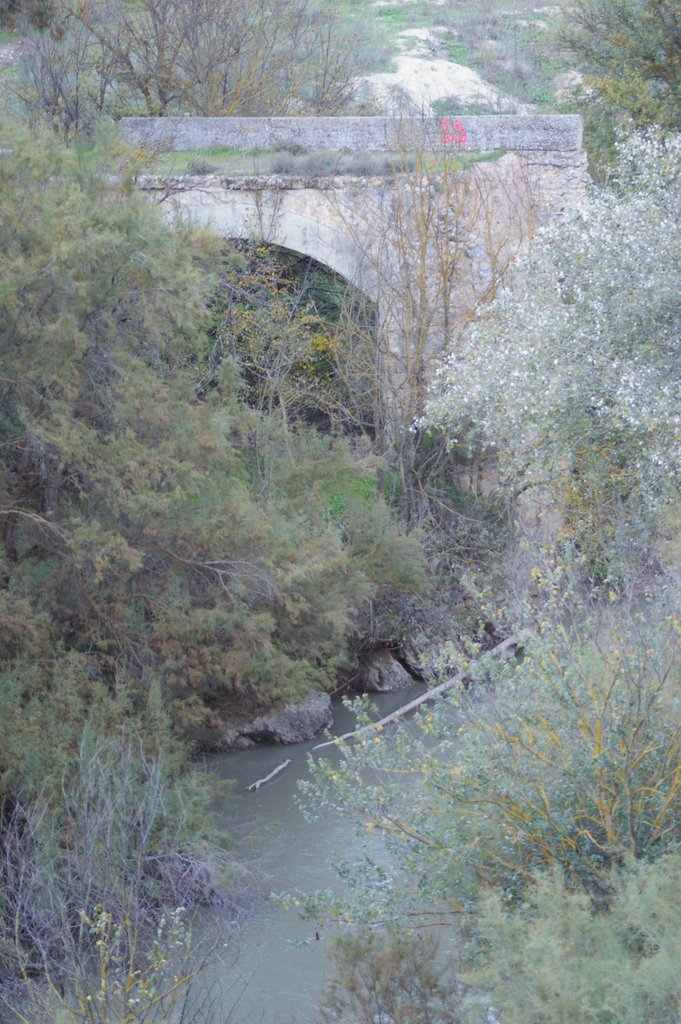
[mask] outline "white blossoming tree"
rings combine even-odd
[[[607,550],[648,525],[681,482],[681,136],[665,139],[652,136],[632,138],[620,146],[620,170],[609,188],[594,190],[585,208],[566,225],[547,230],[517,269],[513,286],[479,317],[441,373],[429,404],[428,421],[448,433],[453,444],[496,451],[501,468],[517,489],[537,484],[557,487],[564,509],[566,529],[592,557],[598,575],[609,575]]]

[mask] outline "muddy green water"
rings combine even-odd
[[[320,739],[291,747],[259,746],[210,759],[210,769],[222,778],[234,780],[235,789],[222,805],[226,828],[237,837],[237,854],[242,861],[258,863],[267,875],[267,886],[274,892],[340,888],[332,866],[335,859],[359,859],[366,840],[358,839],[346,821],[330,813],[318,822],[307,822],[295,801],[297,780],[307,774],[306,753]],[[331,933],[322,929],[317,940],[314,923],[301,921],[295,910],[287,911],[264,899],[243,927],[234,949],[234,962],[226,965],[220,979],[228,1024],[313,1024],[320,1018],[316,1011],[322,990],[325,968],[325,953]],[[381,717],[424,691],[417,686],[394,694],[375,695],[376,717]],[[256,793],[248,793],[247,785],[262,777],[288,756],[293,759],[289,768]],[[354,717],[340,705],[335,708],[334,733],[339,734],[354,728]],[[337,756],[332,750],[323,754],[329,757]]]

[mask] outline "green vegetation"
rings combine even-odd
[[[674,1024],[681,1008],[681,989],[676,952],[681,936],[680,894],[681,862],[678,853],[669,853],[653,864],[642,862],[631,863],[627,871],[613,872],[607,908],[596,914],[587,896],[569,889],[558,871],[542,877],[532,889],[521,912],[511,912],[497,895],[485,901],[478,941],[480,969],[476,979],[487,986],[500,1018],[512,1024],[565,1024],[577,1020],[592,1024],[638,1024],[642,1019],[653,1024]],[[468,1019],[484,1009],[478,1000]]]
[[[0,1003],[13,1020],[53,1020],[59,1006],[67,1012],[64,1020],[78,1020],[87,1002],[104,1000],[111,1014],[121,1005],[131,1012],[136,1003],[138,1015],[111,1019],[146,1021],[155,994],[165,1007],[185,994],[187,983],[199,967],[199,946],[190,939],[190,912],[178,909],[221,900],[229,866],[225,853],[214,848],[211,868],[205,863],[208,795],[189,776],[180,782],[165,759],[142,757],[132,744],[120,739],[94,743],[88,728],[62,780],[59,797],[47,787],[32,800],[3,803],[3,900],[0,909],[0,943],[3,978],[20,978],[25,985],[1,990]],[[63,978],[71,982],[65,993]],[[231,899],[239,898],[234,885]]]
[[[397,38],[400,32],[409,27],[413,22],[413,17],[406,6],[402,4],[386,4],[380,6],[376,12],[376,16],[378,23],[385,33],[388,42],[391,46],[395,46]],[[421,20],[417,14],[417,20]]]
[[[501,1019],[559,1024],[576,1019],[607,1024],[645,1019],[665,1024],[678,1018],[681,994],[676,965],[679,921],[676,913],[681,827],[681,652],[678,598],[678,547],[671,538],[678,523],[680,394],[677,350],[679,315],[679,137],[654,129],[619,143],[617,170],[569,224],[550,229],[514,269],[507,288],[461,335],[432,395],[423,428],[440,430],[459,454],[489,466],[517,503],[517,540],[505,549],[503,575],[492,580],[487,562],[468,631],[442,650],[442,671],[460,671],[462,683],[407,725],[362,734],[342,746],[342,760],[312,762],[302,798],[309,813],[335,806],[367,837],[383,839],[381,853],[355,864],[338,863],[345,894],[307,894],[306,913],[359,928],[380,923],[399,939],[409,930],[442,927],[460,953],[446,1007],[461,1024],[482,1020],[491,1004]],[[364,1000],[383,1006],[383,959],[338,959],[331,1020],[363,1019]],[[390,1012],[418,988],[421,961],[390,992]],[[515,638],[511,656],[499,663],[483,654],[492,636]],[[370,720],[359,703],[360,725]]]
[[[512,96],[520,102],[534,105],[539,112],[550,112],[556,109],[556,100],[551,82],[561,67],[551,38],[556,19],[544,9],[532,4],[519,11],[517,4],[506,10],[503,4],[496,2],[473,8],[455,4],[447,5],[438,21],[448,31],[441,37],[449,60],[474,68],[487,81],[493,84],[506,96]],[[457,112],[466,113],[460,103],[456,108]],[[489,112],[489,107],[478,112]]]
[[[585,86],[594,92],[612,117],[628,120],[639,129],[652,124],[678,131],[681,126],[681,22],[677,0],[578,0],[567,8],[563,19],[561,40],[585,75]]]
[[[364,151],[317,149],[308,153],[293,142],[290,147],[273,150],[234,151],[217,149],[150,155],[150,171],[197,174],[208,173],[222,173],[234,175],[288,175],[312,178],[338,175],[363,176],[379,176],[397,173],[405,159],[398,154]]]
[[[23,1024],[78,1024],[85,1020],[113,1024],[149,1024],[171,1020],[178,1014],[187,1015],[191,988],[200,976],[201,964],[196,950],[192,945],[192,936],[179,910],[160,920],[154,938],[142,958],[130,955],[141,937],[127,918],[119,925],[111,913],[97,905],[91,917],[81,911],[78,937],[88,941],[95,951],[73,965],[72,984],[66,993],[51,976],[47,988],[43,990],[29,978],[27,984],[29,1007],[10,1007],[15,1019]]]
[[[4,128],[9,150],[0,159],[0,435],[0,721],[3,887],[14,894],[0,909],[4,965],[29,980],[39,964],[55,981],[87,971],[93,930],[81,928],[75,948],[69,946],[80,910],[92,921],[111,914],[111,929],[132,927],[142,957],[164,907],[190,906],[214,897],[201,849],[199,788],[181,794],[180,769],[187,752],[215,744],[227,726],[252,713],[304,697],[311,688],[329,688],[363,634],[363,616],[374,600],[387,605],[424,586],[419,542],[405,534],[379,494],[376,460],[341,436],[323,435],[275,401],[262,409],[220,331],[219,254],[214,238],[179,227],[170,229],[129,184],[108,185],[50,133]],[[34,904],[51,910],[28,926]],[[26,866],[18,881],[6,873],[15,862]]]
[[[541,636],[524,642],[521,658],[497,664],[461,662],[469,685],[475,678],[494,682],[494,695],[482,704],[458,687],[453,700],[440,702],[393,738],[371,733],[345,749],[341,763],[314,764],[311,808],[341,804],[364,831],[383,834],[400,870],[391,883],[376,864],[359,888],[359,902],[334,905],[336,914],[348,919],[402,921],[407,912],[416,922],[454,918],[492,886],[507,900],[518,899],[537,874],[552,866],[559,867],[571,883],[599,896],[609,891],[611,869],[634,860],[655,859],[676,846],[681,828],[681,707],[679,703],[679,622],[656,607],[628,621],[606,613],[568,620],[577,610],[568,575],[546,568],[533,572],[548,600],[540,610]],[[465,715],[458,725],[453,710]]]
[[[2,43],[27,35],[22,63],[3,73],[32,126],[2,124],[0,165],[0,978],[3,1015],[24,1022],[162,1024],[190,1012],[189,992],[209,952],[192,934],[192,909],[227,899],[233,920],[249,901],[248,884],[212,827],[207,780],[189,768],[192,755],[218,747],[230,726],[337,684],[363,651],[421,632],[450,637],[440,652],[440,674],[461,673],[449,695],[398,728],[369,731],[342,746],[342,759],[314,763],[303,795],[310,813],[333,806],[366,837],[384,841],[377,858],[338,866],[346,892],[305,896],[308,913],[354,926],[337,940],[322,1021],[478,1023],[492,1005],[505,1023],[673,1024],[680,1010],[681,654],[678,597],[681,419],[679,359],[681,178],[678,5],[668,0],[576,0],[555,37],[550,14],[510,0],[477,8],[305,0],[253,1],[4,0]],[[258,245],[226,244],[181,224],[169,227],[135,191],[132,175],[142,167],[179,173],[392,173],[391,157],[301,151],[134,154],[111,138],[105,116],[126,113],[334,113],[351,108],[354,76],[384,65],[400,31],[442,25],[447,52],[522,101],[548,105],[555,73],[567,59],[585,76],[581,101],[604,140],[635,127],[643,132],[617,142],[617,167],[571,223],[546,230],[518,264],[493,244],[494,195],[458,162],[405,154],[384,237],[398,255],[395,273],[358,234],[380,298],[398,293],[403,366],[376,331],[377,311],[343,282],[310,262]],[[458,287],[471,251],[485,268],[475,315],[461,322]],[[431,392],[426,372],[436,309],[452,353]],[[371,11],[378,26],[371,55],[355,38]],[[431,937],[436,925],[459,952],[457,961]],[[486,244],[470,228],[477,218],[490,228]],[[504,660],[485,653],[506,640]]]
[[[549,480],[555,491],[562,491],[563,537],[572,539],[588,558],[593,578],[617,588],[638,574],[650,553],[661,510],[678,496],[680,435],[676,329],[680,281],[677,258],[680,205],[678,139],[633,139],[620,148],[620,170],[608,189],[600,189],[572,222],[534,249],[517,273],[527,275],[528,285],[523,294],[506,293],[480,320],[443,374],[431,406],[431,417],[463,446],[489,451],[499,448],[501,462],[517,490]]]
[[[221,292],[223,298],[214,305],[217,341],[238,363],[248,388],[249,402],[264,411],[277,409],[287,418],[302,419],[323,426],[344,429],[368,441],[374,432],[371,392],[367,393],[367,378],[373,361],[371,333],[376,311],[339,278],[314,270],[307,259],[280,252],[268,245],[235,245],[225,259]]]
[[[409,934],[386,936],[368,929],[353,936],[342,936],[337,939],[331,954],[334,973],[325,996],[320,1018],[327,1024],[338,1024],[350,1020],[359,1024],[373,1024],[378,1019],[389,1020],[395,1024],[459,1024],[459,984],[451,970],[438,959],[438,944],[431,935],[413,936]]]
[[[325,513],[325,489],[334,477],[365,479],[373,472],[345,442],[285,428],[281,416],[262,418],[239,398],[241,383],[233,358],[225,358],[223,342],[209,346],[212,240],[166,229],[140,198],[111,190],[81,172],[53,140],[30,148],[18,137],[15,151],[0,164],[6,213],[3,219],[3,594],[15,613],[6,624],[5,669],[15,678],[31,676],[31,692],[59,706],[68,690],[84,713],[92,687],[102,689],[102,700],[138,702],[159,679],[179,734],[205,744],[233,713],[301,697],[311,685],[332,686],[334,668],[344,658],[344,641],[363,602],[398,579],[407,587],[418,586],[419,568],[414,548],[384,516],[380,543],[396,543],[392,568],[356,575],[352,524],[341,533]],[[93,682],[83,692],[76,681],[79,674]],[[292,483],[306,479],[305,497]],[[18,714],[24,704],[17,684]]]
[[[25,20],[32,26],[39,29],[44,29],[49,25],[55,11],[55,5],[54,0],[0,0],[0,21],[13,26],[21,25]]]
[[[46,5],[17,4],[10,13],[26,35],[17,95],[30,116],[43,118],[67,136],[93,131],[102,114],[117,117],[126,114],[164,115],[190,113],[205,115],[287,113],[293,105],[313,114],[336,113],[345,106],[352,91],[352,79],[362,68],[364,50],[351,24],[347,24],[327,0],[279,0],[276,19],[265,0],[182,0],[137,0],[133,5],[121,0],[83,3],[72,0],[55,0]]]
[[[241,150],[219,147],[161,152],[139,149],[133,153],[119,144],[109,125],[102,125],[92,138],[78,139],[73,143],[81,166],[91,171],[117,173],[124,158],[128,174],[133,172],[166,175],[223,175],[229,177],[268,175],[288,175],[310,178],[340,175],[383,178],[411,172],[423,158],[415,152],[376,152],[368,150],[348,150],[316,149],[310,152],[293,142],[278,149],[249,149]],[[472,163],[499,159],[505,151],[497,150],[488,152],[472,152],[453,159],[447,154],[428,154],[426,161],[430,172],[435,172],[446,167],[458,169]]]

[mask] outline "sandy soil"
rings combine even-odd
[[[397,71],[368,76],[361,81],[360,94],[373,101],[386,113],[398,112],[410,107],[425,114],[431,114],[433,100],[451,98],[453,105],[476,105],[497,112],[529,113],[529,108],[513,99],[500,93],[498,89],[483,79],[473,69],[441,59],[432,59],[410,56],[403,56],[396,59]]]
[[[453,107],[475,105],[495,112],[518,113],[530,112],[529,107],[502,93],[473,70],[443,58],[440,36],[446,29],[410,29],[400,33],[398,44],[404,53],[395,59],[395,71],[369,75],[359,80],[357,94],[363,100],[379,107],[382,112],[391,113],[414,111],[428,115],[433,113],[432,104],[436,100],[451,99]]]

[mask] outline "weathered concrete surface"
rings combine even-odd
[[[384,334],[396,337],[405,326],[405,303],[414,322],[424,323],[424,300],[428,303],[429,332],[435,339],[442,326],[471,311],[488,290],[492,276],[503,263],[508,263],[537,225],[559,218],[582,202],[587,182],[585,153],[577,151],[509,153],[497,161],[472,164],[463,173],[452,173],[441,191],[436,176],[403,175],[392,178],[349,178],[227,177],[220,175],[139,176],[136,184],[169,211],[228,238],[258,239],[311,257],[345,278],[377,304]]]
[[[376,301],[377,295],[362,270],[363,262],[362,246],[365,240],[363,218],[358,216],[351,198],[353,191],[351,179],[326,179],[312,180],[276,177],[246,177],[230,178],[217,175],[144,176],[137,178],[137,187],[151,194],[170,212],[179,214],[197,225],[206,227],[227,238],[258,239],[311,257],[336,272]],[[371,206],[382,187],[382,181],[363,181],[364,203]]]
[[[121,120],[122,135],[132,144],[146,148],[175,151],[218,147],[234,149],[276,149],[294,145],[309,149],[341,149],[392,152],[408,149],[443,149],[443,132],[440,118],[396,118],[381,116],[357,117],[128,117]],[[582,149],[582,119],[575,115],[506,115],[460,116],[453,110],[449,122],[458,120],[465,129],[466,141],[461,150],[467,152],[484,152],[502,149],[515,152],[534,151],[577,151]]]
[[[528,151],[518,154],[522,164],[528,187],[533,197],[534,207],[538,224],[544,224],[561,219],[573,212],[583,204],[590,181],[587,164],[587,156],[583,148],[573,152],[565,151]]]

